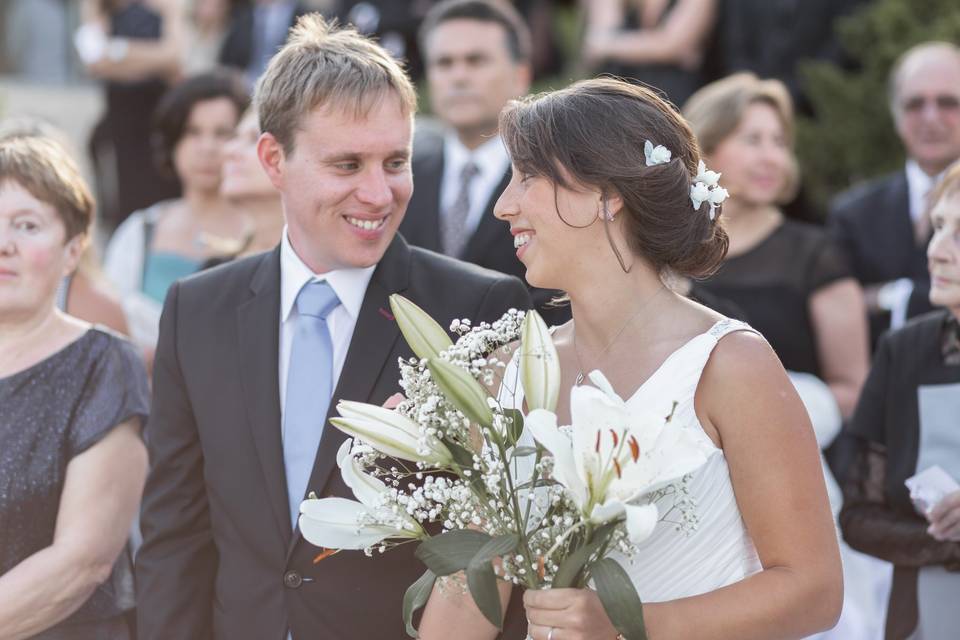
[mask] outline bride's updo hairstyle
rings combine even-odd
[[[588,186],[599,189],[604,196],[620,195],[624,205],[617,218],[625,216],[624,228],[630,249],[660,272],[667,271],[693,278],[707,277],[717,269],[727,252],[728,238],[722,226],[711,219],[709,203],[703,203],[699,211],[693,208],[690,192],[700,159],[698,144],[687,122],[667,103],[648,88],[609,78],[583,80],[564,89],[512,101],[500,115],[500,132],[516,169],[526,175],[546,177],[556,185],[575,190]],[[671,151],[671,161],[648,167],[644,150],[647,141]],[[622,266],[628,270],[614,244],[610,242]]]

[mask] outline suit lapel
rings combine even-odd
[[[910,212],[909,186],[905,171],[900,171],[897,175],[897,179],[890,184],[887,201],[887,213],[891,218],[886,228],[894,230],[895,237],[892,247],[897,255],[886,258],[892,263],[898,265],[897,273],[909,273],[912,269],[913,256],[916,252],[916,242],[912,218]]]
[[[415,183],[414,193],[408,208],[405,222],[410,221],[402,227],[403,234],[414,244],[433,251],[442,252],[440,232],[440,194],[444,165],[442,146],[423,153],[417,160],[413,170]]]
[[[400,236],[396,236],[372,276],[364,298],[341,374],[329,408],[307,490],[321,494],[336,467],[336,453],[347,436],[328,422],[336,414],[336,405],[339,399],[369,402],[377,382],[387,365],[391,364],[394,344],[400,336],[399,327],[390,312],[389,295],[405,290],[409,274],[410,250]],[[288,558],[300,537],[298,528],[292,538],[288,553]]]
[[[497,201],[511,179],[511,172],[509,168],[495,189],[491,194],[483,215],[476,229],[470,238],[464,251],[463,260],[471,263],[482,264],[483,258],[491,253],[489,249],[491,244],[510,243],[509,224],[497,219],[493,214],[494,208]]]
[[[288,540],[291,532],[287,502],[287,494],[281,438],[278,370],[279,366],[280,255],[278,248],[265,257],[250,283],[253,296],[238,308],[238,332],[240,344],[241,381],[244,394],[243,400],[273,514],[283,539]]]

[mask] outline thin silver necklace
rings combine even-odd
[[[654,300],[666,287],[662,284],[641,306],[638,311],[631,316],[622,326],[596,357],[595,360],[599,362],[630,324],[646,309],[651,305]],[[575,356],[578,366],[578,373],[575,380],[575,386],[580,386],[584,379],[584,368],[581,362],[576,337],[576,331],[574,326],[573,339]]]

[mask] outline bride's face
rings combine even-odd
[[[580,273],[578,266],[598,255],[599,251],[611,252],[603,231],[603,221],[599,218],[603,206],[599,191],[588,188],[569,188],[556,185],[546,177],[522,175],[514,166],[511,180],[495,205],[494,214],[498,219],[508,222],[518,258],[526,267],[526,281],[533,286],[567,290],[571,274]]]

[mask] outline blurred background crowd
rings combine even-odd
[[[903,485],[908,476],[936,464],[960,480],[960,174],[954,164],[960,154],[960,5],[949,0],[517,0],[510,12],[465,6],[438,13],[433,0],[7,0],[0,8],[0,140],[52,138],[70,154],[95,195],[95,222],[75,269],[58,283],[56,305],[74,315],[130,336],[150,369],[162,303],[170,284],[201,269],[276,246],[283,228],[281,202],[257,160],[258,122],[249,102],[257,79],[299,15],[316,10],[372,35],[406,64],[421,91],[413,160],[415,192],[400,230],[408,242],[523,278],[507,229],[491,215],[494,204],[510,177],[510,162],[496,133],[498,113],[508,100],[603,72],[645,83],[663,93],[688,118],[707,160],[732,195],[722,209],[731,249],[721,270],[704,281],[670,283],[707,305],[751,323],[772,343],[808,406],[823,452],[825,477],[845,538],[846,608],[833,638],[938,637],[943,612],[960,598],[960,525],[930,533]],[[570,312],[549,302],[556,292],[533,290],[534,300],[551,323],[564,322]],[[62,209],[56,189],[19,184],[42,202]],[[2,181],[29,181],[4,166]],[[938,270],[941,283],[931,288],[930,270]]]

